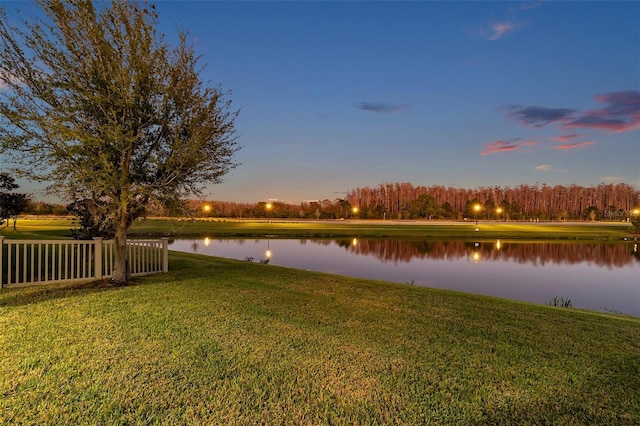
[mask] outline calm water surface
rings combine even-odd
[[[603,311],[610,311],[640,316],[640,248],[638,242],[612,243],[572,243],[522,242],[406,241],[390,240],[326,239],[287,240],[275,239],[205,239],[177,240],[171,243],[169,249],[241,260],[252,258],[254,262],[268,259],[270,264],[322,272],[437,288],[448,289],[544,304],[549,302],[554,296],[570,299],[574,307]]]

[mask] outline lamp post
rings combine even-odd
[[[268,201],[265,205],[265,216],[268,218],[272,217],[271,216],[271,212],[273,208],[273,203],[269,202]]]
[[[477,203],[473,205],[474,214],[475,222],[476,226],[478,224],[478,220],[477,215],[481,208],[480,204],[477,204]]]
[[[497,207],[496,209],[496,213],[498,216],[498,220],[501,220],[501,215],[503,212],[503,208],[501,207]]]

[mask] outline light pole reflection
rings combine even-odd
[[[265,253],[266,258],[269,259],[271,258],[272,254],[271,250],[270,249],[270,240],[267,240],[268,246],[267,244],[267,249]]]
[[[477,243],[474,243],[475,250],[474,251],[472,254],[472,258],[474,262],[475,263],[479,263],[481,257],[480,252],[480,243],[476,242]]]

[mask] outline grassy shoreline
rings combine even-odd
[[[527,239],[598,240],[620,240],[631,235],[631,225],[619,223],[543,223],[481,222],[477,225],[473,222],[386,221],[287,221],[283,220],[265,221],[220,221],[210,220],[188,221],[147,220],[135,223],[131,230],[131,234],[183,236],[255,237],[268,235],[277,238],[326,238],[341,237],[423,239],[494,239],[498,238]]]
[[[413,221],[350,221],[240,220],[189,220],[151,219],[136,221],[131,227],[129,233],[131,237],[155,236],[182,237],[226,237],[247,238],[268,236],[272,238],[333,238],[337,237],[417,239],[464,239],[471,240],[494,239],[563,240],[588,240],[621,241],[625,238],[633,238],[631,224],[619,222],[576,222],[568,223],[548,222],[542,223],[481,221],[477,226],[474,221],[462,222]],[[69,230],[76,225],[69,219],[19,219],[17,232],[7,228],[0,230],[0,234],[10,238],[68,238],[70,234]]]
[[[61,285],[0,290],[0,423],[32,424],[382,424],[636,424],[640,418],[640,319],[518,302],[487,297],[378,282],[195,255],[170,252],[170,273],[133,280],[132,286],[120,288],[80,285]]]

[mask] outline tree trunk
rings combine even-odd
[[[116,285],[122,285],[126,284],[129,278],[129,263],[128,263],[126,246],[128,225],[127,220],[127,213],[126,208],[121,207],[118,212],[116,220],[116,226],[114,238],[114,251],[115,259],[112,280]]]

